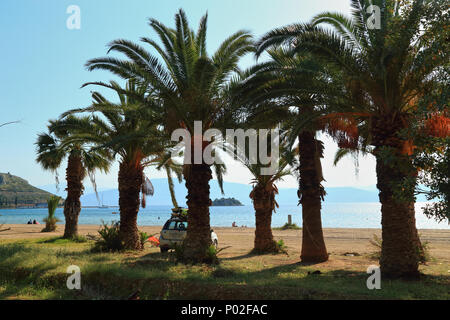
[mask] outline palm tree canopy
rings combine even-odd
[[[348,130],[341,121],[339,124],[331,114],[346,106],[345,94],[348,93],[339,77],[337,69],[321,63],[310,54],[299,54],[287,47],[281,46],[266,50],[270,57],[269,61],[256,65],[240,75],[233,85],[232,89],[234,104],[240,104],[244,114],[242,122],[272,127],[282,123],[282,127],[289,131],[289,144],[293,145],[300,132],[305,131],[325,131],[329,133],[337,140],[345,138]],[[337,97],[330,100],[330,96]]]
[[[134,81],[129,81],[125,88],[121,88],[117,82],[112,81],[108,84],[99,82],[84,84],[89,85],[94,84],[114,90],[117,94],[119,102],[115,103],[108,100],[99,92],[92,92],[93,103],[90,107],[70,110],[61,116],[65,121],[66,128],[70,128],[77,133],[71,136],[71,142],[80,142],[91,143],[95,150],[107,149],[111,151],[114,156],[118,155],[122,161],[141,163],[148,157],[163,152],[169,145],[160,124],[160,105],[151,95],[147,94],[146,87],[138,84]],[[69,121],[73,113],[92,113],[87,117],[88,125]]]
[[[69,116],[64,119],[56,120],[49,120],[48,132],[39,134],[36,142],[37,150],[37,157],[36,161],[45,169],[54,171],[60,167],[64,159],[71,154],[77,154],[80,158],[84,168],[90,174],[97,170],[107,173],[109,170],[111,155],[107,150],[93,149],[91,145],[78,141],[73,141],[73,137],[76,133],[75,128],[87,127],[91,126],[90,117],[81,117]]]
[[[149,45],[159,56],[155,56],[140,45],[124,39],[115,40],[110,43],[108,52],[115,52],[125,55],[126,59],[108,57],[93,59],[87,62],[87,70],[107,70],[126,80],[132,79],[147,88],[147,92],[156,98],[162,108],[158,114],[161,118],[160,124],[168,134],[179,128],[185,128],[193,135],[195,121],[202,121],[203,132],[210,128],[225,129],[229,119],[234,111],[228,102],[228,86],[230,78],[239,71],[238,64],[241,57],[254,51],[252,36],[248,31],[241,30],[233,34],[224,41],[212,56],[208,54],[206,49],[207,15],[201,18],[197,31],[191,29],[184,11],[180,9],[175,18],[175,28],[170,28],[155,19],[149,19],[149,25],[157,35],[159,42],[147,37],[141,39],[142,43]],[[214,168],[221,188],[225,166],[215,163]]]
[[[251,34],[247,31],[243,30],[236,32],[223,42],[212,56],[208,55],[206,49],[207,15],[202,16],[197,32],[190,28],[184,11],[180,9],[175,18],[175,29],[168,27],[154,19],[150,19],[149,24],[159,37],[160,43],[150,38],[145,37],[141,39],[143,43],[147,44],[158,53],[159,58],[153,55],[138,44],[123,39],[112,41],[109,45],[109,50],[124,54],[128,59],[122,60],[111,57],[92,59],[86,64],[89,70],[101,69],[109,71],[125,79],[133,78],[146,83],[155,91],[163,102],[166,119],[165,123],[168,132],[181,126],[193,132],[194,121],[202,121],[205,130],[217,124],[227,111],[223,99],[229,78],[238,70],[239,59],[246,54],[254,51]]]
[[[389,116],[394,117],[414,111],[417,107],[417,101],[435,86],[435,74],[444,64],[448,64],[448,50],[443,50],[445,37],[436,36],[436,24],[424,22],[433,6],[433,1],[419,0],[403,2],[384,0],[352,0],[352,17],[347,17],[338,13],[326,12],[318,15],[308,24],[295,24],[269,32],[258,43],[257,54],[261,54],[265,49],[275,45],[288,44],[296,53],[309,53],[321,61],[334,66],[340,70],[350,92],[344,111],[349,112],[358,112],[367,116]],[[367,22],[371,16],[367,7],[372,4],[381,8],[381,28],[370,28]],[[336,97],[329,96],[329,100],[336,100]],[[324,28],[325,24],[332,28]]]

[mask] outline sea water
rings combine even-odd
[[[381,228],[380,203],[323,203],[322,214],[322,223],[324,228]],[[254,210],[252,206],[240,206],[236,207],[210,207],[211,226],[230,227],[234,221],[239,226],[255,227],[255,221]],[[0,209],[0,224],[25,224],[30,220],[36,220],[42,223],[47,214],[47,209]],[[78,224],[100,225],[103,221],[107,223],[120,220],[119,208],[115,207],[108,208],[82,208]],[[138,216],[138,224],[144,226],[162,226],[171,214],[171,206],[149,206],[144,209],[140,209]],[[301,216],[301,207],[293,205],[281,205],[272,216],[272,227],[280,227],[288,221],[288,215],[292,215],[292,222],[302,227]],[[416,203],[416,224],[418,229],[450,229],[448,222],[437,223],[434,219],[428,219],[422,212],[422,208],[426,203]],[[56,212],[56,217],[64,223],[63,209],[59,208]]]

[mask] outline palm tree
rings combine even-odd
[[[288,141],[291,148],[298,141],[297,147],[299,160],[298,172],[299,184],[298,196],[302,209],[303,226],[301,258],[302,262],[322,262],[328,260],[328,255],[323,234],[321,218],[321,204],[326,193],[322,185],[323,177],[321,162],[323,155],[323,143],[317,139],[317,132],[324,131],[331,133],[336,139],[348,137],[340,130],[335,132],[335,125],[327,118],[331,110],[324,99],[323,93],[331,90],[328,79],[333,71],[328,69],[308,55],[297,55],[288,48],[278,47],[267,51],[270,59],[251,68],[241,75],[241,80],[232,88],[234,103],[242,105],[246,116],[246,124],[255,122],[259,125],[273,126],[280,124],[284,130],[289,132]]]
[[[157,20],[151,19],[149,24],[159,37],[161,45],[149,38],[142,38],[143,42],[151,46],[159,54],[159,59],[135,43],[125,40],[117,40],[110,43],[109,50],[122,53],[129,59],[123,60],[108,57],[90,60],[87,64],[89,70],[101,69],[107,70],[126,79],[133,78],[147,83],[162,102],[165,116],[163,124],[166,131],[171,133],[175,128],[184,128],[194,137],[194,121],[202,121],[202,133],[211,128],[224,129],[227,117],[233,111],[228,109],[224,99],[230,76],[238,70],[238,62],[243,55],[253,51],[252,36],[246,31],[238,31],[225,40],[213,56],[208,56],[206,48],[207,14],[202,18],[197,32],[191,31],[184,11],[180,10],[175,17],[176,29],[169,28]],[[184,164],[184,176],[188,192],[187,203],[189,210],[187,236],[185,240],[183,254],[185,259],[194,262],[204,262],[208,260],[207,250],[211,243],[209,211],[210,201],[209,182],[212,178],[211,165],[202,160],[194,164],[194,152],[190,152],[192,158]],[[195,141],[201,142],[199,151],[203,152],[210,144],[201,134],[192,138],[192,144],[186,146],[186,151],[194,151]],[[222,167],[216,165],[216,171]]]
[[[46,170],[50,170],[54,172],[59,168],[66,157],[68,161],[66,170],[67,192],[67,197],[64,204],[65,227],[64,234],[64,238],[75,238],[78,234],[78,219],[81,209],[81,205],[80,198],[84,191],[83,181],[88,173],[95,188],[94,172],[97,170],[107,173],[109,169],[110,157],[109,153],[104,150],[91,150],[86,143],[69,141],[73,133],[72,131],[66,128],[69,123],[76,123],[77,126],[84,127],[90,126],[89,118],[70,116],[63,120],[51,120],[48,126],[48,132],[39,134],[36,144],[37,146],[37,161]]]
[[[108,100],[97,91],[92,94],[93,104],[88,108],[70,110],[62,115],[63,119],[69,114],[89,112],[93,114],[89,118],[92,125],[87,127],[72,128],[77,133],[72,136],[72,141],[78,141],[95,144],[94,150],[109,150],[114,156],[118,156],[120,162],[118,175],[120,220],[119,236],[125,249],[134,250],[142,249],[137,223],[137,217],[140,205],[145,206],[146,195],[152,195],[153,191],[149,181],[144,174],[145,167],[152,164],[152,157],[159,157],[169,146],[168,139],[159,127],[161,111],[161,106],[153,96],[146,93],[147,85],[140,85],[134,81],[127,82],[126,88],[121,88],[118,83],[112,81],[108,84],[100,82],[88,83],[84,85],[97,85],[111,89],[117,93],[120,103],[114,103]],[[161,163],[170,169],[175,167],[169,163]]]
[[[297,24],[274,30],[265,35],[259,43],[258,52],[273,45],[289,44],[296,53],[309,53],[318,60],[339,70],[341,79],[345,81],[348,94],[334,95],[333,89],[328,96],[329,101],[341,101],[342,111],[342,119],[364,124],[368,144],[374,147],[373,151],[377,162],[376,168],[382,216],[383,238],[382,252],[380,263],[383,274],[390,276],[416,276],[418,272],[419,253],[421,247],[415,223],[414,201],[414,189],[417,173],[409,156],[412,146],[410,141],[401,134],[414,124],[412,114],[417,107],[417,101],[434,87],[434,73],[448,61],[448,52],[439,51],[440,39],[432,25],[423,22],[433,1],[415,0],[403,3],[386,0],[352,0],[352,17],[347,17],[339,13],[322,13],[315,17],[310,24]],[[377,5],[381,10],[381,29],[373,28],[367,23],[373,14],[368,11],[368,5]],[[330,25],[332,30],[321,27],[322,23]],[[331,76],[330,83],[336,79]]]
[[[47,200],[48,208],[48,216],[43,220],[46,224],[45,228],[41,231],[44,232],[52,232],[56,231],[56,223],[60,221],[59,219],[55,217],[55,213],[58,206],[61,200],[61,198],[57,196],[53,196]]]
[[[279,248],[273,237],[271,225],[272,217],[272,213],[275,212],[278,205],[275,198],[278,193],[277,182],[282,181],[284,177],[292,174],[288,166],[293,166],[295,162],[293,154],[289,152],[287,146],[284,144],[281,149],[282,156],[277,159],[276,169],[268,175],[266,171],[263,175],[261,169],[265,166],[261,165],[261,161],[255,161],[258,163],[252,163],[249,158],[248,150],[245,151],[244,157],[239,160],[248,168],[253,177],[252,182],[253,188],[249,196],[252,200],[255,211],[255,219],[256,223],[255,234],[254,247],[253,251],[257,253],[263,253],[278,252]]]
[[[172,154],[169,152],[162,152],[161,154],[157,155],[148,162],[148,166],[155,166],[157,170],[164,170],[166,173],[171,200],[174,208],[179,208],[175,193],[175,188],[172,175],[174,173],[179,183],[182,183],[183,166],[176,161],[172,158]]]

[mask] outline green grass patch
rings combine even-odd
[[[37,240],[36,244],[37,243],[53,244],[60,245],[68,245],[76,243],[85,243],[88,241],[85,237],[81,236],[80,236],[69,239],[67,239],[60,237],[56,237],[45,239],[43,239]]]
[[[273,255],[258,256],[248,255],[221,259],[220,265],[188,265],[177,263],[172,254],[161,254],[157,248],[147,248],[142,252],[92,252],[93,241],[80,243],[66,241],[62,239],[52,239],[0,242],[0,299],[125,299],[138,290],[141,299],[445,299],[450,299],[448,288],[450,284],[450,277],[446,275],[437,276],[427,275],[419,281],[382,280],[382,290],[368,290],[366,286],[367,274],[361,271],[343,270],[328,270],[317,265],[306,265],[299,263],[276,265],[271,264]],[[81,270],[82,290],[74,291],[66,289],[67,268],[71,265],[78,265]],[[321,269],[321,274],[312,274],[316,269]]]

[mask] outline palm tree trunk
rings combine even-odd
[[[140,192],[143,180],[143,168],[140,163],[137,164],[124,161],[120,164],[118,181],[119,185],[119,196],[120,218],[120,224],[119,235],[123,243],[125,249],[134,250],[138,250],[142,248],[137,223],[137,219],[140,203]]]
[[[210,262],[207,255],[207,251],[212,243],[211,239],[210,216],[209,208],[211,204],[209,182],[212,178],[212,173],[209,165],[203,164],[193,164],[191,165],[186,165],[184,174],[187,188],[188,222],[187,235],[184,242],[184,247],[183,256],[185,260],[195,263],[206,263]]]
[[[80,155],[71,152],[68,159],[68,165],[66,169],[67,195],[64,206],[65,228],[63,237],[67,239],[73,238],[78,236],[78,219],[81,209],[81,205],[80,198],[83,192],[84,187],[83,186],[82,181],[84,177],[85,171],[83,167]]]
[[[263,187],[256,186],[253,191],[252,197],[253,201],[253,205],[255,210],[255,216],[256,224],[254,246],[254,251],[260,253],[277,252],[277,247],[273,237],[271,226],[272,216],[273,201],[275,195],[265,191]]]
[[[398,138],[397,131],[402,128],[401,122],[389,127],[388,120],[379,122],[379,126],[374,128],[373,134],[376,147],[374,151],[376,158],[377,187],[379,191],[379,198],[381,203],[382,223],[382,248],[380,265],[383,275],[390,277],[415,277],[419,276],[418,267],[422,249],[416,226],[414,189],[417,172],[408,156],[402,154],[403,142]],[[381,151],[388,146],[395,156],[388,161]]]
[[[328,255],[324,240],[321,219],[321,202],[325,193],[321,185],[321,181],[323,180],[320,161],[320,146],[313,133],[305,131],[299,134],[299,146],[300,164],[299,169],[300,173],[299,196],[300,202],[302,206],[302,216],[303,222],[301,260],[304,262],[315,262],[313,263],[323,262],[328,260]]]
[[[169,190],[171,198],[172,203],[174,207],[174,208],[178,208],[179,206],[176,199],[176,195],[175,193],[173,179],[171,175],[171,173],[168,167],[165,167],[166,172],[168,180]]]

